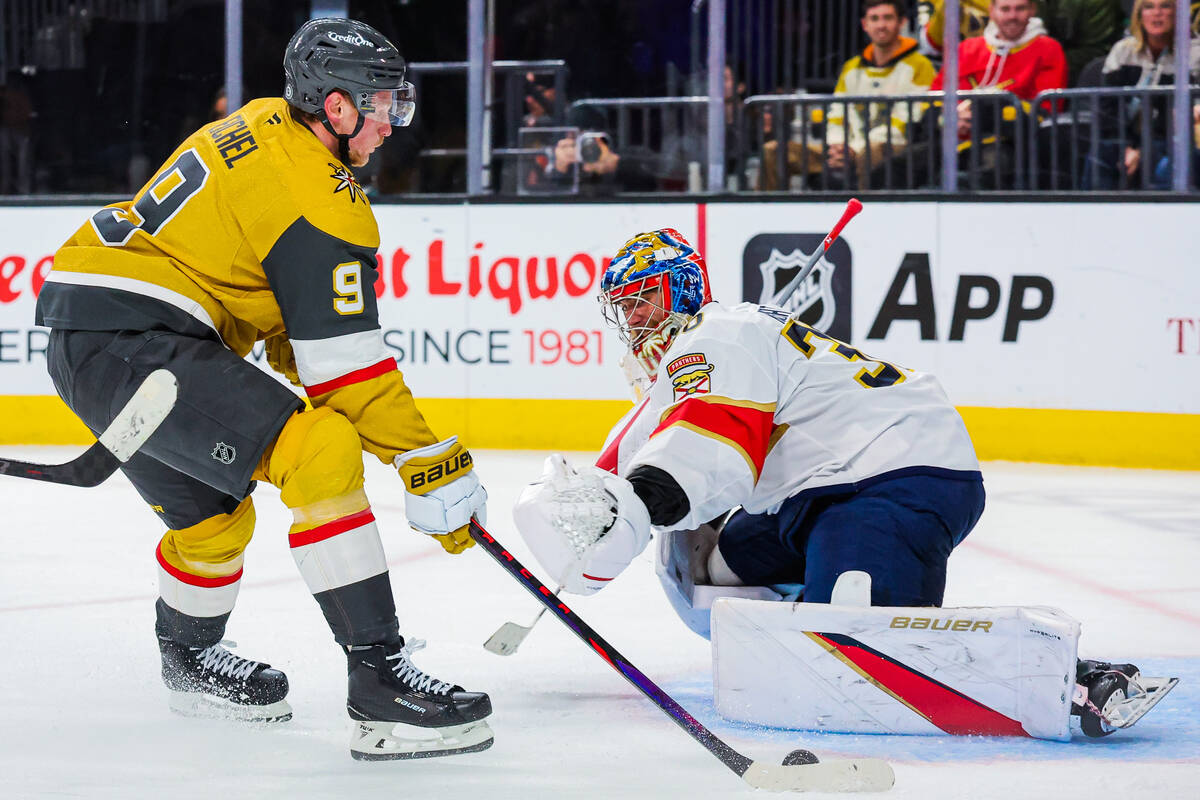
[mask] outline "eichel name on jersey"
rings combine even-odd
[[[782,501],[794,495],[851,492],[890,478],[919,474],[968,480],[980,480],[979,465],[963,422],[934,376],[880,361],[792,319],[781,309],[746,303],[726,307],[714,302],[704,306],[672,343],[646,396],[613,428],[596,466],[626,477],[638,466],[657,467],[675,479],[686,495],[690,510],[669,528],[690,530],[740,504],[750,513],[777,512]]]
[[[217,338],[241,357],[263,339],[270,365],[303,387],[315,405],[330,407],[352,420],[367,450],[388,464],[398,454],[436,442],[383,342],[373,288],[379,233],[370,205],[348,169],[332,156],[308,127],[292,118],[283,99],[253,100],[228,118],[206,125],[183,142],[163,168],[132,201],[105,207],[92,216],[58,252],[37,304],[37,324],[76,330],[170,330],[193,336]]]

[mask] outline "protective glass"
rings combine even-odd
[[[396,127],[404,127],[410,124],[415,113],[415,89],[411,82],[405,81],[399,88],[392,90],[384,90],[373,92],[363,92],[358,95],[357,108],[367,118],[377,122],[384,122]]]

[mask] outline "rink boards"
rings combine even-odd
[[[797,297],[804,318],[876,358],[937,374],[969,426],[981,458],[1200,470],[1200,282],[1190,253],[1198,205],[1185,203],[868,203]],[[840,214],[842,203],[719,203],[467,204],[375,205],[381,233],[376,289],[385,338],[435,431],[459,431],[474,447],[595,450],[628,403],[615,334],[604,328],[594,298],[606,260],[636,231],[675,226],[706,254],[715,297],[726,302],[766,299],[791,276]],[[54,396],[44,365],[45,331],[32,325],[34,302],[57,248],[96,208],[74,207],[0,207],[0,444],[84,443],[89,435]]]

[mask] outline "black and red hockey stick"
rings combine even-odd
[[[128,460],[157,429],[173,407],[177,396],[177,381],[168,370],[160,369],[150,374],[137,389],[132,397],[98,438],[85,452],[71,461],[59,464],[41,464],[12,459],[0,458],[0,474],[80,487],[93,487],[103,482]]]
[[[889,764],[881,759],[845,759],[821,761],[807,751],[797,750],[789,754],[780,765],[753,760],[739,753],[709,730],[609,644],[524,566],[473,518],[470,524],[470,534],[475,541],[549,610],[611,666],[731,770],[753,787],[776,791],[884,791],[894,784],[894,774]]]

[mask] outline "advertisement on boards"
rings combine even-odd
[[[966,406],[1200,414],[1200,339],[1195,328],[1200,303],[1200,278],[1192,267],[1189,240],[1165,232],[1187,230],[1193,205],[964,203],[958,204],[868,204],[836,245],[790,301],[806,322],[832,324],[859,349],[891,362],[937,374],[955,405]],[[794,273],[842,211],[842,203],[796,205],[746,203],[708,207],[708,258],[716,296],[759,302]],[[851,307],[849,331],[840,310]]]
[[[385,342],[418,397],[469,398],[625,399],[629,392],[617,365],[624,348],[614,331],[605,327],[596,300],[600,279],[608,261],[628,238],[643,230],[670,225],[695,241],[697,213],[695,204],[656,205],[520,206],[415,205],[376,205],[381,238],[375,284]],[[0,395],[49,395],[55,393],[45,370],[46,331],[33,325],[36,297],[53,262],[53,252],[96,210],[92,207],[0,208]],[[248,358],[267,369],[260,344]]]
[[[797,291],[781,302],[803,319],[875,356],[938,375],[955,405],[965,406],[1200,414],[1200,286],[1187,239],[1153,232],[1188,230],[1189,204],[868,203]],[[376,205],[381,235],[376,286],[385,341],[419,397],[614,400],[628,396],[617,363],[624,347],[602,321],[595,299],[602,269],[625,240],[641,231],[672,225],[704,250],[717,300],[765,302],[795,274],[841,212],[842,203],[613,204]],[[82,207],[0,208],[0,395],[52,395],[45,369],[46,332],[32,325],[34,304],[57,247],[96,209]]]

